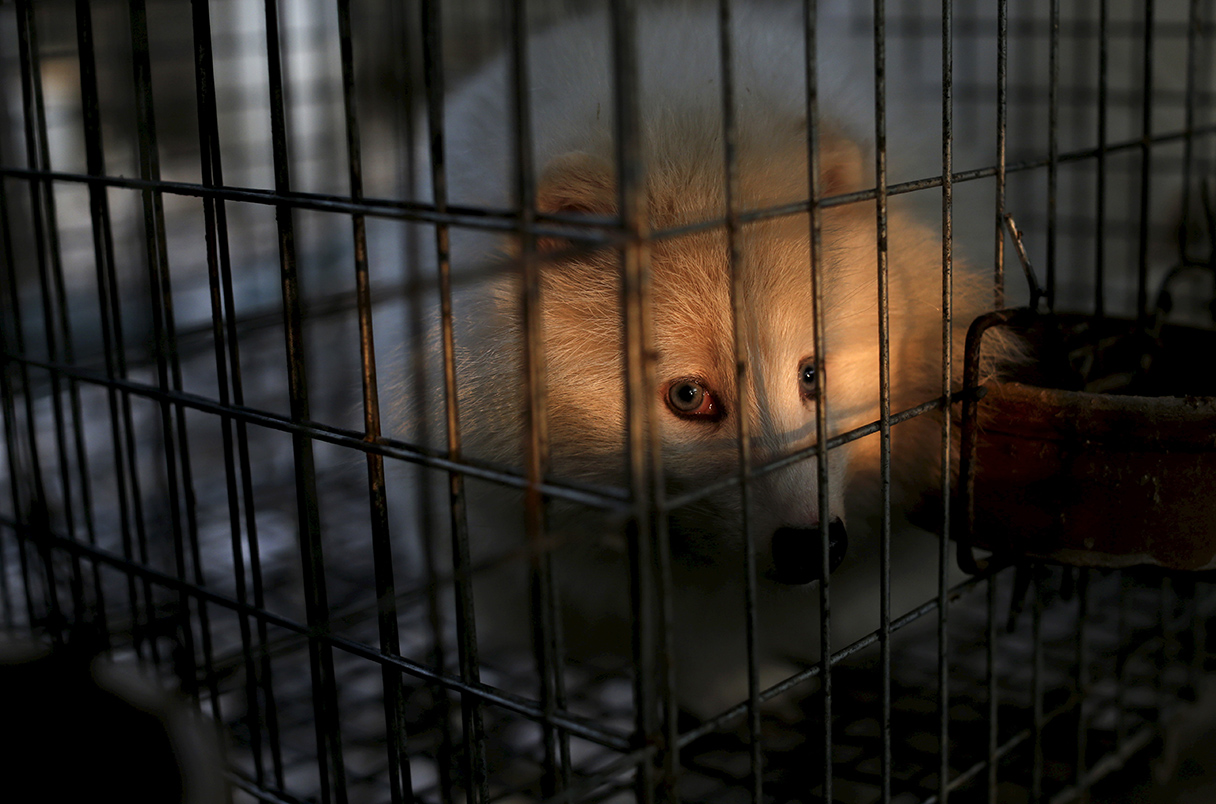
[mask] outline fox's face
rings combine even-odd
[[[751,471],[804,452],[817,445],[817,416],[825,415],[829,437],[877,417],[875,313],[872,209],[845,206],[824,211],[821,270],[827,338],[823,355],[816,352],[810,270],[810,228],[807,214],[779,216],[742,225],[737,237],[740,290],[737,351],[730,240],[721,226],[652,241],[650,259],[656,383],[650,390],[663,457],[662,472],[670,498],[739,475],[745,453],[740,447],[741,423],[748,434],[747,464]],[[609,249],[573,255],[558,242],[542,242],[542,294],[550,438],[554,475],[624,485],[626,476],[626,404],[619,250]],[[763,572],[788,583],[805,583],[820,577],[822,544],[828,538],[832,569],[841,562],[846,546],[844,501],[849,472],[848,448],[828,452],[828,509],[820,507],[818,462],[813,455],[755,475],[748,481],[747,517]],[[649,221],[655,232],[722,216],[722,171],[674,165],[648,180]],[[671,531],[677,555],[713,557],[725,543],[741,544],[744,496],[736,484],[671,513]],[[553,161],[541,182],[538,200],[542,210],[614,214],[615,184],[607,164],[579,152]],[[784,175],[789,163],[777,159],[753,165],[747,183],[753,208],[806,196],[805,175]],[[839,158],[861,159],[856,149],[840,148],[825,175],[833,192],[842,192],[841,175],[860,176],[860,165],[841,165]],[[519,310],[519,297],[514,290],[500,298],[500,309]],[[827,392],[827,412],[820,412],[816,400],[821,384]]]

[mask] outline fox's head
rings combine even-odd
[[[679,139],[678,147],[653,142],[644,188],[646,216],[653,236],[649,245],[655,374],[653,397],[668,497],[683,495],[741,473],[740,423],[746,424],[749,469],[758,470],[748,484],[747,516],[763,570],[784,583],[805,583],[819,578],[824,540],[828,540],[832,569],[843,560],[847,543],[845,495],[862,479],[876,477],[876,436],[828,451],[827,509],[820,505],[816,417],[824,416],[829,439],[879,418],[877,258],[873,202],[825,206],[817,277],[822,291],[825,336],[822,353],[816,351],[811,274],[810,220],[806,209],[748,216],[732,240],[738,252],[738,351],[730,237],[720,222],[726,211],[726,177],[719,139],[668,123],[655,129]],[[538,240],[549,432],[553,476],[625,485],[627,458],[621,252],[614,248],[579,251],[560,239]],[[915,405],[941,393],[940,244],[917,228],[904,231],[893,221],[891,240],[919,256],[891,259],[892,405],[906,401],[912,385]],[[749,213],[796,204],[808,196],[805,126],[739,143],[739,205]],[[574,150],[549,159],[537,185],[537,207],[544,213],[617,215],[616,171],[605,155]],[[670,513],[671,532],[676,556],[713,558],[725,541],[741,543],[744,497],[736,483]],[[852,139],[830,130],[820,138],[820,194],[838,195],[867,187],[866,157]],[[494,311],[520,330],[521,289],[518,279],[500,284]],[[494,391],[473,386],[465,395],[486,397]],[[817,405],[821,386],[826,395],[826,410]],[[519,371],[513,359],[501,368]]]

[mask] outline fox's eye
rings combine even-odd
[[[666,394],[667,404],[674,414],[683,418],[688,418],[715,421],[721,417],[721,412],[717,402],[701,381],[694,379],[681,379],[672,382],[668,387]]]
[[[815,364],[813,360],[806,360],[799,366],[798,375],[800,390],[803,396],[808,399],[812,398],[815,394],[818,381],[818,372]]]

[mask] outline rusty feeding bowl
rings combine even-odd
[[[1034,377],[989,385],[989,392],[972,410],[978,426],[963,440],[964,452],[975,441],[970,529],[972,543],[1001,555],[1022,555],[1082,566],[1119,567],[1147,564],[1178,570],[1216,569],[1216,332],[1168,325],[1151,332],[1129,320],[1036,316],[1023,330],[1039,356]]]

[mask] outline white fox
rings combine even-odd
[[[756,467],[816,444],[816,385],[824,383],[829,438],[870,423],[880,416],[876,209],[872,200],[822,208],[822,251],[817,258],[825,331],[822,354],[815,351],[808,212],[761,216],[738,230],[745,318],[746,408],[738,408],[729,243],[723,224],[652,240],[650,252],[657,387],[653,389],[667,494],[673,496],[739,473],[738,417],[747,417]],[[820,510],[816,459],[796,461],[751,482],[748,514],[758,562],[762,684],[819,654],[817,577],[823,537],[831,537],[834,646],[859,638],[877,623],[879,437],[872,434],[829,452],[829,510]],[[620,250],[577,250],[553,238],[538,241],[551,478],[626,488],[626,399]],[[653,233],[724,218],[726,183],[718,20],[710,8],[680,5],[644,8],[637,19],[644,213]],[[537,209],[550,213],[618,214],[611,28],[605,15],[593,15],[537,33],[528,40],[530,115]],[[452,231],[457,386],[464,457],[520,469],[527,441],[521,286],[513,236]],[[677,696],[688,709],[705,716],[745,696],[744,541],[740,495],[736,487],[670,513]],[[731,31],[739,203],[745,211],[805,203],[809,190],[802,9],[749,5],[735,9]],[[942,245],[936,231],[911,217],[893,198],[887,220],[891,410],[895,413],[942,396]],[[602,652],[629,657],[630,589],[619,520],[570,504],[552,504],[547,532],[567,613],[566,639],[573,656]],[[510,63],[505,55],[489,63],[445,101],[448,203],[508,210],[514,202]],[[870,52],[853,53],[828,18],[819,32],[819,191],[826,197],[872,188]],[[896,511],[939,488],[942,417],[937,411],[892,427],[892,477]],[[475,561],[524,549],[522,493],[471,482],[468,529]],[[504,586],[526,601],[525,560],[498,574],[495,591],[475,590],[480,640],[526,639],[528,607],[502,604]],[[922,602],[936,589],[936,541],[904,534],[897,520],[895,601]],[[956,262],[953,283],[953,388],[961,387],[962,337],[969,322],[991,305],[993,286]],[[411,418],[443,422],[443,396],[409,400],[408,384],[400,392],[398,436],[413,438]],[[987,339],[988,371],[1017,353],[1016,343]],[[424,144],[419,164],[431,163]]]

